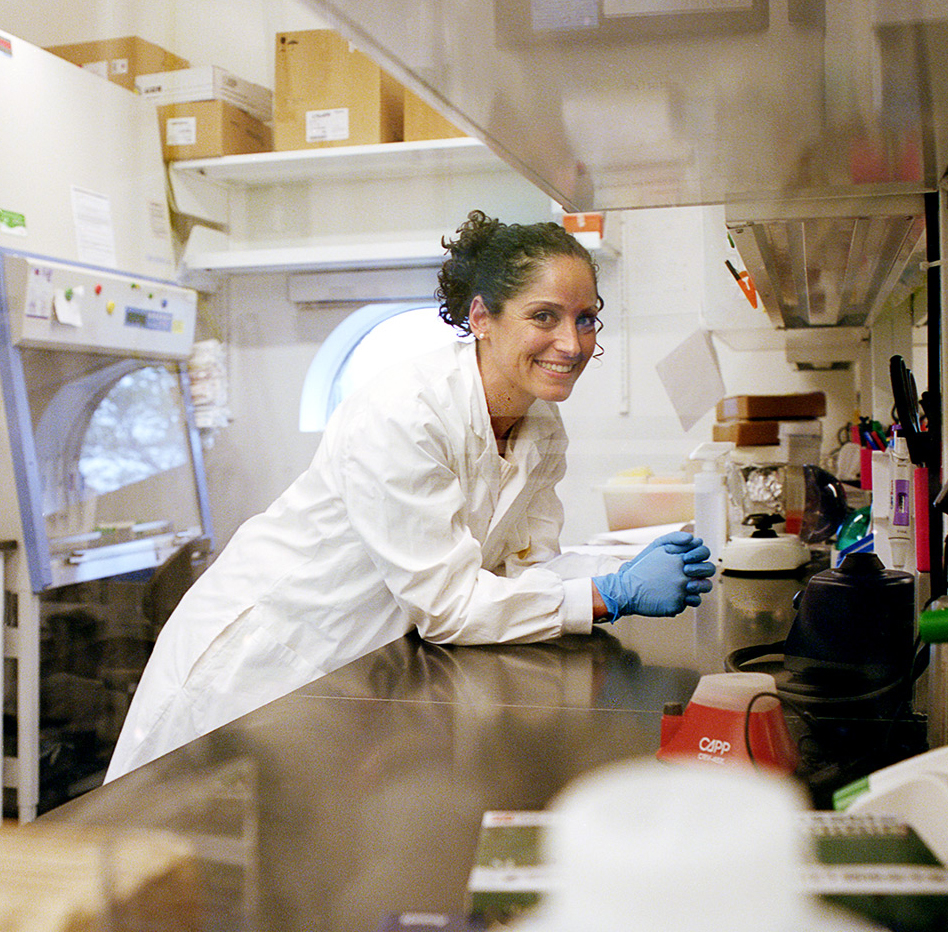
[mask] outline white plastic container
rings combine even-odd
[[[586,773],[567,786],[552,803],[553,821],[544,838],[544,854],[552,866],[553,886],[529,928],[533,932],[572,932],[589,929],[599,932],[767,932],[816,928],[806,895],[800,889],[801,868],[811,858],[809,843],[796,823],[806,804],[802,792],[788,780],[772,778],[748,768],[675,766],[655,762],[625,761]]]
[[[720,466],[724,458],[735,446],[730,442],[709,442],[698,445],[689,458],[702,462],[702,469],[694,476],[694,517],[695,535],[702,539],[711,552],[710,560],[717,563],[721,558],[728,537],[728,504],[725,475]]]
[[[612,531],[666,524],[685,523],[694,519],[695,487],[693,483],[668,481],[652,478],[646,481],[612,481],[601,487],[607,517],[608,529]]]

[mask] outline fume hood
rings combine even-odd
[[[948,5],[944,2],[880,2],[857,0],[682,0],[671,14],[653,0],[499,0],[475,4],[460,0],[421,0],[409,9],[363,0],[309,0],[320,14],[472,134],[484,141],[567,208],[584,210],[895,194],[934,188],[948,160],[948,77],[941,66],[948,48]]]
[[[777,329],[836,326],[856,328],[870,327],[899,280],[907,273],[920,283],[925,252],[924,202],[921,196],[895,195],[861,200],[837,199],[808,203],[789,202],[761,211],[759,206],[731,205],[726,208],[728,233],[742,257],[764,307]],[[914,267],[905,268],[914,256]]]
[[[569,210],[603,210],[714,203],[727,205],[728,224],[754,273],[768,313],[779,329],[867,324],[914,252],[923,258],[924,193],[935,190],[948,162],[948,75],[942,65],[948,53],[948,3],[853,0],[684,0],[673,7],[650,0],[492,0],[420,0],[409,8],[365,0],[309,0],[321,16],[379,60],[381,64]]]

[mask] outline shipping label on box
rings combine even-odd
[[[90,72],[104,79],[108,80],[110,76],[110,62],[104,58],[103,60],[84,63],[79,66],[83,69]]]
[[[165,142],[169,146],[194,146],[197,141],[197,118],[192,117],[170,117],[166,122]]]
[[[349,113],[349,108],[334,108],[336,109],[307,111],[305,115],[305,138],[308,143],[348,140],[350,136]]]

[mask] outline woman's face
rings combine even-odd
[[[584,260],[571,256],[555,256],[542,264],[533,282],[505,303],[499,316],[491,316],[479,296],[471,303],[470,324],[478,342],[478,360],[491,416],[518,417],[523,415],[535,399],[558,402],[566,399],[596,348],[598,296],[592,270]]]

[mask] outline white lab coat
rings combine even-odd
[[[310,467],[267,510],[243,523],[215,562],[189,590],[161,632],[133,700],[106,777],[110,780],[297,688],[414,629],[431,642],[468,644],[535,641],[591,630],[592,606],[588,578],[567,580],[541,564],[557,556],[563,514],[553,488],[564,474],[566,439],[556,405],[535,401],[512,439],[505,459],[497,455],[473,344],[459,342],[392,370],[345,401],[333,416]],[[262,469],[276,451],[259,451]]]

